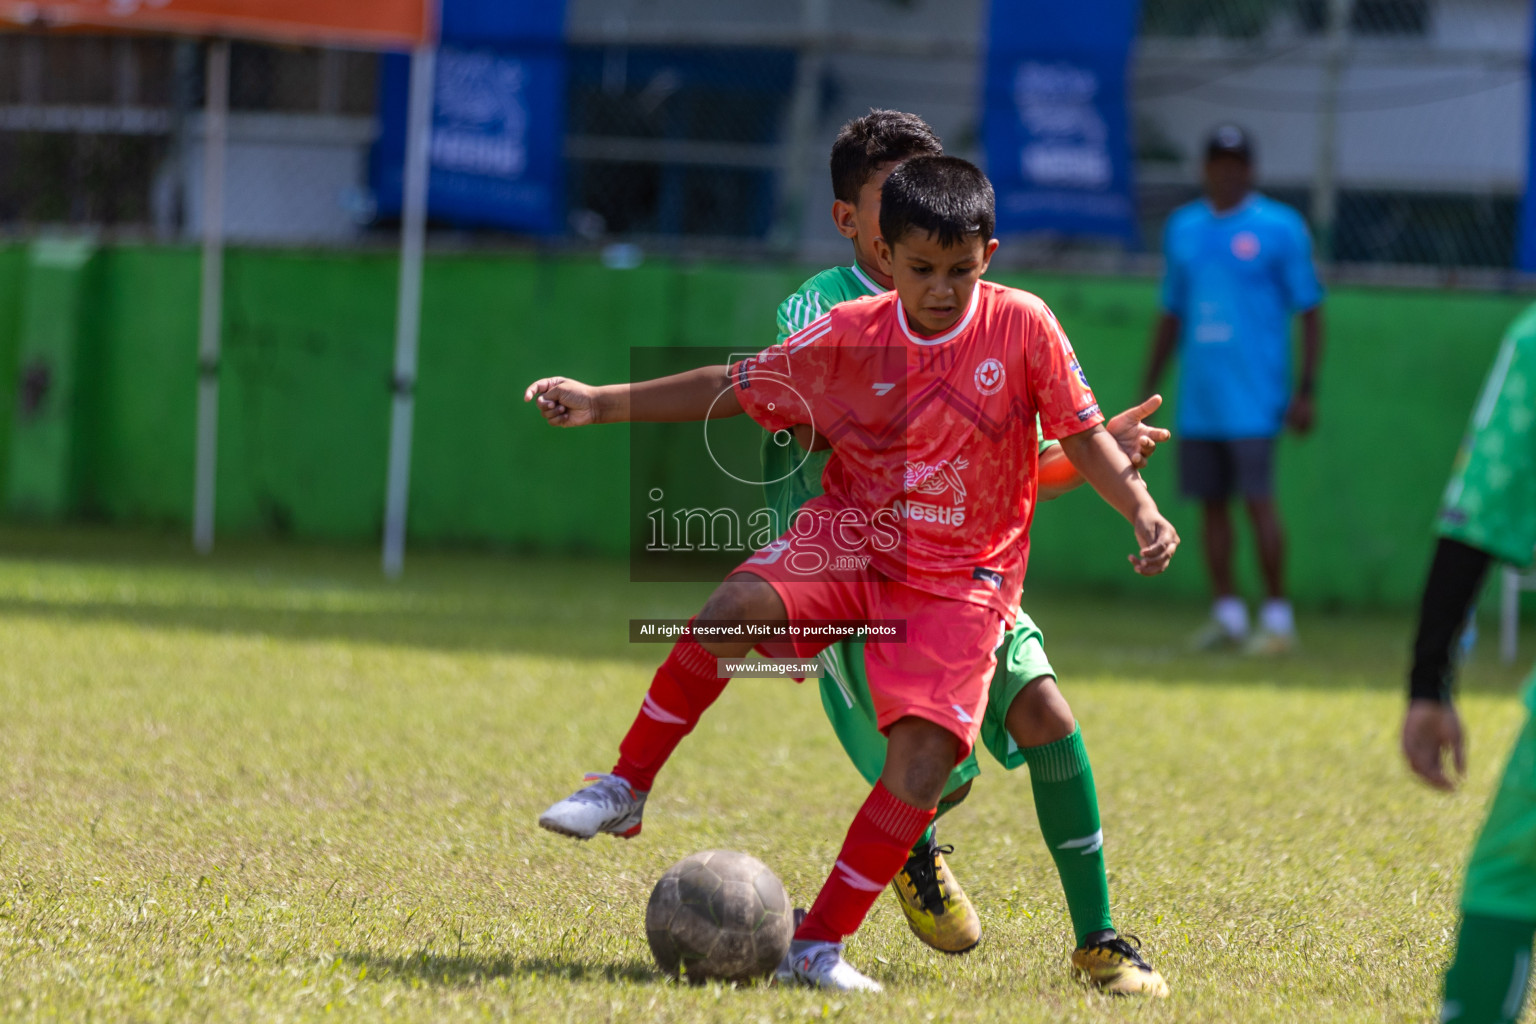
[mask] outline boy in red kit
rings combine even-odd
[[[1038,458],[1036,417],[1093,487],[1132,523],[1141,550],[1129,560],[1144,575],[1162,572],[1179,543],[1126,457],[1101,425],[1103,417],[1064,333],[1042,301],[1027,293],[980,281],[996,248],[993,189],[978,168],[955,157],[918,157],[897,167],[883,187],[877,255],[895,279],[895,292],[842,304],[782,343],[727,368],[707,367],[651,382],[595,388],[559,377],[538,381],[525,394],[559,427],[631,420],[677,421],[746,413],[770,431],[810,425],[833,446],[820,497],[806,503],[785,535],[747,559],[713,594],[698,617],[716,622],[813,625],[831,620],[904,621],[905,644],[871,644],[866,654],[870,686],[888,746],[883,773],[851,826],[830,876],[797,933],[783,973],[803,983],[841,990],[879,990],[842,959],[842,945],[905,862],[911,846],[931,822],[950,769],[969,753],[979,729],[1000,634],[1016,614],[1027,558]],[[550,808],[539,824],[569,835],[638,832],[646,794],[659,768],[723,689],[714,659],[744,657],[753,641],[682,639],[658,671],[611,774]],[[795,655],[810,657],[830,641],[795,639]]]

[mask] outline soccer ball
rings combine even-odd
[[[648,902],[645,921],[647,937],[658,966],[667,973],[695,983],[710,980],[745,981],[769,975],[787,954],[793,931],[793,913],[783,883],[757,858],[736,851],[712,850],[693,854],[671,867],[657,883]]]

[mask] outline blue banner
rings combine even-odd
[[[564,39],[566,4],[561,0],[538,0],[534,2],[510,0],[443,0],[441,7],[441,39],[442,43],[467,45],[486,44],[504,45],[536,42],[558,42]]]
[[[1517,246],[1516,262],[1519,269],[1528,272],[1536,272],[1536,74],[1530,77],[1530,95],[1528,103],[1528,128],[1526,183],[1520,217]],[[1536,21],[1533,21],[1533,37],[1528,55],[1536,54]]]
[[[567,68],[563,42],[565,2],[508,3],[503,0],[444,0],[442,7],[442,43],[437,54],[431,138],[428,208],[430,218],[466,226],[485,226],[542,234],[563,231],[563,147]],[[379,106],[380,134],[370,158],[370,182],[379,216],[397,216],[401,208],[409,80],[409,56],[388,54],[383,61]]]
[[[1131,246],[1137,243],[1127,95],[1127,67],[1139,17],[1139,0],[1089,0],[1085,3],[1063,3],[1058,0],[991,0],[984,102],[985,143],[989,174],[998,194],[998,233],[1033,232],[1118,239]]]
[[[489,226],[534,233],[556,233],[563,228],[562,150],[566,81],[566,58],[558,48],[506,50],[485,47],[462,48],[445,44],[439,48],[436,68],[430,154],[428,209],[431,219],[469,226]],[[410,58],[404,55],[385,56],[380,94],[380,135],[373,149],[370,179],[379,215],[396,216],[401,208]]]

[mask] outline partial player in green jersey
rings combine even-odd
[[[792,513],[811,498],[822,493],[821,477],[830,453],[829,449],[811,450],[785,434],[765,433],[762,442],[762,469],[766,495],[777,522],[787,529]],[[779,305],[777,317],[777,341],[781,343],[840,303],[881,293],[886,290],[856,265],[831,268],[812,277]],[[808,436],[802,435],[801,441],[809,443]]]
[[[1091,766],[1072,711],[1057,687],[1039,629],[1021,612],[1016,625],[1003,639],[981,734],[982,743],[1006,769],[1028,764],[1041,829],[1060,875],[1076,933],[1073,967],[1095,985],[1112,992],[1167,995],[1166,982],[1114,928],[1110,910],[1101,827]],[[831,154],[835,226],[853,245],[854,264],[825,270],[806,281],[778,310],[779,342],[803,328],[836,305],[883,292],[891,285],[872,250],[878,227],[881,185],[898,162],[940,149],[938,139],[918,116],[892,111],[874,111],[843,126]],[[953,848],[938,846],[932,828],[917,844],[892,887],[913,932],[932,947],[955,954],[973,947],[980,938],[980,919],[944,859]],[[824,710],[855,767],[871,785],[881,775],[887,743],[878,726],[865,673],[863,640],[835,644],[820,655],[828,673],[820,682]],[[762,458],[766,500],[784,525],[804,502],[822,493],[821,476],[830,452],[807,449],[814,441],[808,429],[792,437],[782,433],[763,437]],[[1142,421],[1161,401],[1157,398],[1106,423],[1138,465],[1168,433],[1142,426]],[[1041,457],[1040,498],[1050,498],[1083,482],[1059,451]],[[974,751],[952,774],[938,812],[943,814],[963,801],[980,769]]]
[[[1531,306],[1509,328],[1475,408],[1447,489],[1438,522],[1439,538],[1423,596],[1409,680],[1410,700],[1402,731],[1402,749],[1413,771],[1430,784],[1449,791],[1465,771],[1465,749],[1461,725],[1453,703],[1454,649],[1489,568],[1495,561],[1527,567],[1536,549],[1536,306]],[[1526,686],[1527,721],[1516,740],[1499,787],[1469,861],[1461,903],[1462,915],[1455,958],[1446,975],[1442,1021],[1463,1024],[1512,1024],[1520,1017],[1528,986],[1533,938],[1536,934],[1536,719],[1536,676]]]

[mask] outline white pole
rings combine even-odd
[[[402,204],[402,226],[392,413],[383,546],[383,571],[393,579],[402,571],[406,527],[419,326],[435,60],[436,50],[431,45],[417,46],[412,53]]]
[[[788,118],[781,174],[782,187],[780,206],[773,234],[778,248],[791,253],[796,249],[803,234],[804,215],[810,189],[808,170],[811,164],[810,154],[817,126],[817,104],[826,62],[826,39],[830,0],[801,0],[801,29],[802,39],[797,57],[796,74]]]
[[[211,40],[207,45],[203,144],[202,243],[199,334],[199,369],[193,534],[195,550],[203,554],[211,552],[214,540],[214,528],[222,294],[222,262],[224,239],[224,191],[230,48],[228,40]]]
[[[1311,206],[1312,219],[1316,229],[1319,255],[1324,262],[1331,262],[1334,254],[1335,226],[1337,207],[1338,149],[1338,105],[1349,37],[1349,23],[1353,12],[1354,0],[1329,0],[1326,8],[1328,20],[1318,123],[1318,141]]]

